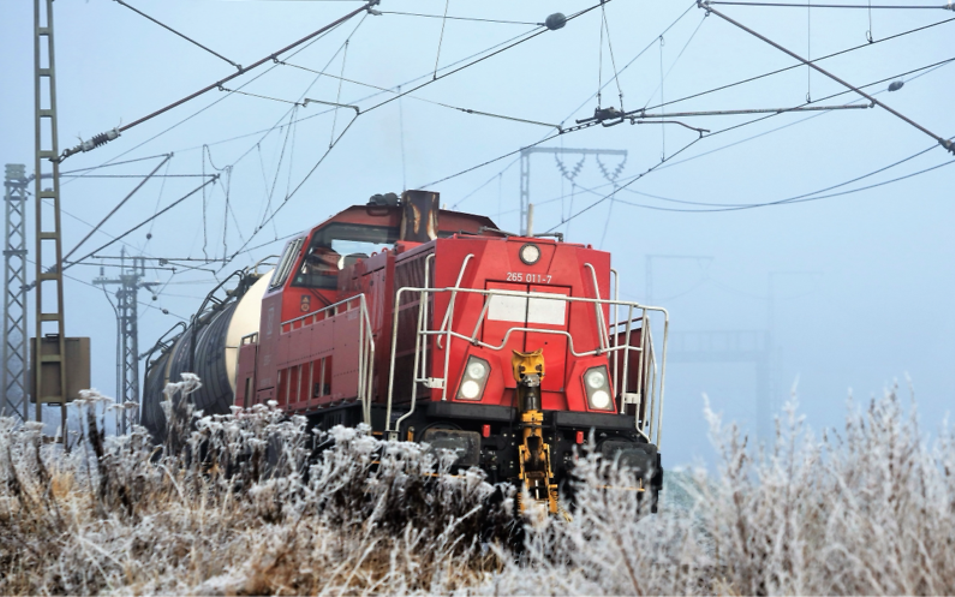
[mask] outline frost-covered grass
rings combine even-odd
[[[845,429],[814,438],[792,408],[783,416],[774,447],[757,453],[738,432],[708,412],[720,467],[717,475],[681,474],[681,500],[664,500],[660,514],[646,514],[634,491],[607,488],[633,485],[627,474],[591,453],[580,456],[577,504],[570,521],[530,513],[521,552],[509,548],[513,495],[485,483],[477,471],[455,478],[440,472],[447,467],[420,445],[382,442],[359,430],[335,429],[334,442],[309,469],[310,441],[302,422],[266,408],[191,421],[189,410],[169,411],[174,433],[167,446],[155,448],[139,428],[128,437],[104,437],[91,407],[97,396],[76,407],[86,412],[83,435],[68,455],[41,443],[37,428],[0,422],[0,594],[30,593],[365,594],[433,593],[486,594],[955,594],[955,434],[946,429],[930,444],[892,392],[861,410],[850,407]],[[172,390],[188,392],[192,379]]]

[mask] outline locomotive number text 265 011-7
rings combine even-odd
[[[526,272],[507,272],[506,281],[533,283],[549,284],[552,278],[552,276],[548,274],[541,274]]]

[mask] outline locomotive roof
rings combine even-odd
[[[354,205],[342,211],[310,229],[310,234],[335,223],[342,223],[372,226],[392,227],[397,230],[400,226],[402,215],[402,207],[396,206]],[[438,217],[438,228],[439,236],[448,236],[455,233],[481,234],[481,228],[496,229],[496,224],[488,217],[459,211],[440,209]]]

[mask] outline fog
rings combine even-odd
[[[951,155],[930,136],[879,107],[818,112],[672,117],[681,124],[597,126],[560,135],[539,147],[627,150],[625,162],[618,156],[531,154],[529,189],[535,231],[560,230],[570,239],[610,251],[621,276],[621,297],[667,307],[675,340],[667,370],[663,452],[668,466],[710,459],[702,408],[705,394],[714,408],[755,434],[758,412],[776,413],[792,392],[815,430],[840,422],[851,392],[857,404],[895,384],[915,390],[924,431],[937,428],[955,399],[955,317],[948,305],[955,286]],[[95,174],[147,174],[172,152],[159,174],[192,176],[153,178],[77,253],[85,255],[220,173],[218,181],[124,239],[127,253],[173,260],[147,274],[156,291],[140,290],[140,350],[193,311],[219,278],[280,251],[282,239],[376,193],[420,187],[438,191],[447,207],[489,215],[503,229],[519,229],[520,168],[519,149],[593,114],[601,84],[601,106],[632,110],[678,99],[796,64],[794,59],[692,3],[614,1],[460,71],[489,48],[526,33],[556,10],[572,16],[592,2],[381,0],[380,15],[359,15],[321,38],[224,85],[263,98],[215,90],[129,130],[111,144],[63,161],[62,172],[142,158],[150,159],[96,170]],[[57,92],[61,151],[108,129],[129,123],[234,72],[235,68],[113,1],[55,2]],[[866,46],[819,63],[840,77],[866,90],[937,136],[954,136],[951,22],[889,40],[885,38],[955,17],[950,11],[713,6],[802,56],[819,57],[857,46]],[[360,6],[359,2],[172,0],[135,6],[239,64],[249,65]],[[34,166],[32,3],[9,3],[0,25],[2,95],[0,161]],[[665,112],[789,108],[820,99],[816,105],[865,104],[846,88],[805,66],[666,106]],[[66,333],[93,338],[93,385],[109,395],[115,391],[115,315],[101,287],[90,284],[101,262],[94,259],[67,272]],[[69,250],[135,186],[137,178],[62,178],[64,249]],[[757,344],[739,350],[689,350],[695,341],[736,339]],[[305,98],[359,106],[362,112],[315,103],[293,106]],[[373,109],[394,92],[430,82],[419,90]],[[756,208],[734,208],[805,196],[803,200]],[[394,12],[442,15],[487,21],[430,18]],[[882,172],[843,184],[926,151]],[[119,243],[97,254],[119,256]],[[888,93],[889,81],[904,81],[902,89]],[[220,258],[209,265],[181,258]]]

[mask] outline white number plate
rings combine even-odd
[[[519,272],[508,272],[506,278],[507,281],[516,282],[538,283],[545,284],[549,284],[552,278],[552,276],[548,274],[542,274]]]

